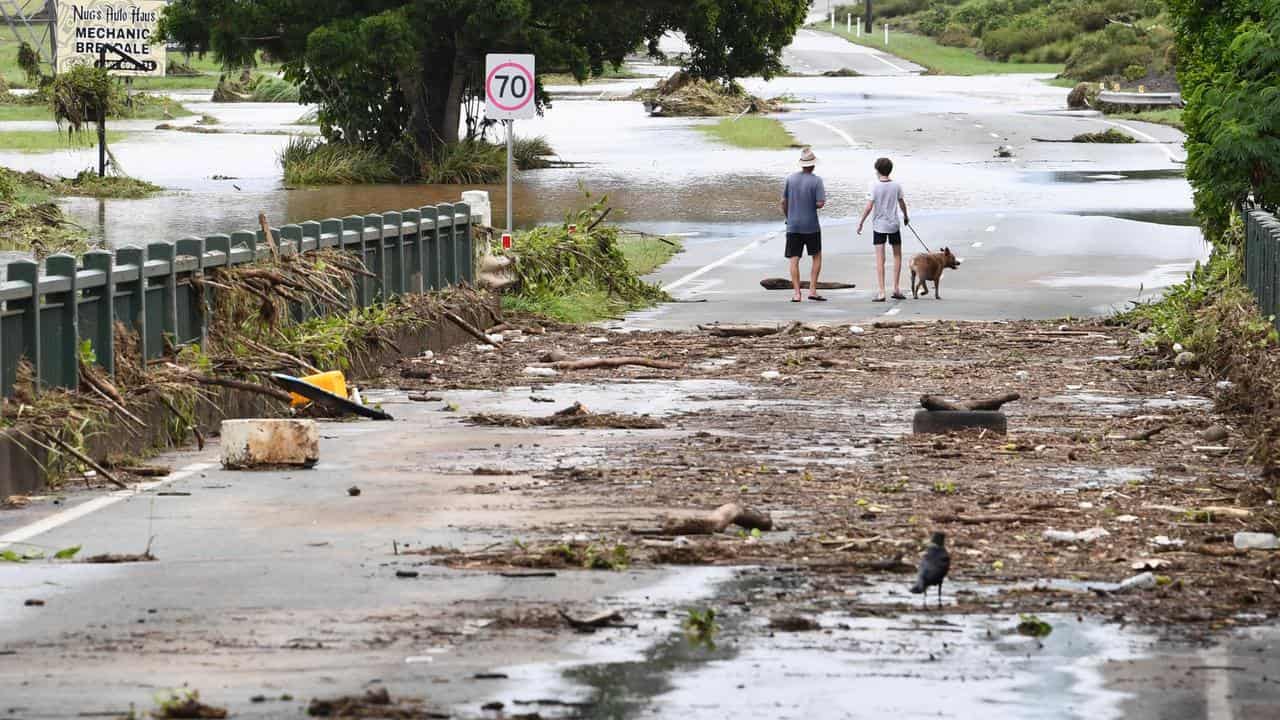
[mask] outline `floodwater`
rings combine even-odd
[[[702,569],[681,573],[656,587],[601,599],[608,608],[622,610],[637,630],[608,630],[584,637],[566,649],[575,659],[504,667],[510,678],[490,696],[521,712],[537,710],[542,716],[611,719],[652,717],[817,718],[948,717],[1025,718],[1169,718],[1254,717],[1249,708],[1261,708],[1272,690],[1265,657],[1280,645],[1280,631],[1260,628],[1227,634],[1214,643],[1189,642],[1094,618],[1045,611],[1037,617],[1053,626],[1050,635],[1037,639],[1017,634],[1018,614],[959,615],[943,610],[903,613],[902,603],[916,601],[900,583],[850,587],[846,602],[797,607],[794,612],[819,622],[820,631],[781,633],[768,628],[770,600],[804,593],[804,577],[774,569],[747,569],[731,573]],[[714,646],[691,641],[681,628],[689,613],[717,609]],[[1058,583],[1066,591],[1088,592],[1074,583]],[[471,706],[455,708],[460,716],[474,716]],[[963,583],[949,586],[965,593]]]

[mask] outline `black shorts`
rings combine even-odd
[[[811,257],[821,254],[821,231],[813,233],[786,233],[785,258],[801,257],[804,251]]]
[[[883,245],[887,243],[893,246],[900,246],[902,243],[901,231],[897,231],[890,233],[873,232],[873,245]]]

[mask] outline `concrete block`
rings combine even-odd
[[[239,419],[222,421],[221,429],[222,465],[228,469],[243,469],[266,468],[282,466],[311,467],[319,460],[319,433],[315,421],[302,419]]]

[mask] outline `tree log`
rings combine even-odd
[[[1030,515],[1012,514],[990,514],[986,515],[938,515],[931,518],[933,522],[941,524],[946,523],[954,523],[970,525],[996,523],[1034,523],[1041,522],[1044,518]]]
[[[699,329],[708,332],[715,337],[763,337],[777,334],[790,330],[791,326],[763,326],[741,325],[698,325]]]
[[[698,518],[672,518],[665,521],[661,529],[661,535],[705,535],[722,533],[731,523],[747,529],[772,530],[773,522],[769,515],[756,510],[746,509],[735,503],[730,503],[721,506],[706,516]]]
[[[1016,392],[1001,396],[985,399],[972,400],[958,403],[947,400],[938,396],[926,394],[922,396],[920,400],[921,406],[930,411],[998,411],[1003,405],[1020,399],[1020,395]]]

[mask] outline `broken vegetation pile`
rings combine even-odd
[[[83,252],[91,249],[86,229],[67,219],[52,199],[62,188],[63,182],[32,172],[22,173],[0,167],[0,250],[26,252],[32,252],[38,259],[57,252]]]
[[[564,224],[539,227],[520,235],[511,249],[500,251],[512,259],[517,280],[513,293],[503,297],[504,308],[548,317],[567,322],[584,322],[612,316],[667,300],[669,296],[657,286],[642,280],[630,264],[620,242],[620,229],[603,223],[609,212],[604,198],[568,219]]]
[[[655,87],[637,90],[628,99],[642,101],[649,113],[656,116],[678,117],[734,116],[746,113],[764,113],[781,112],[785,108],[776,100],[767,100],[748,94],[738,83],[727,83],[713,82],[694,77],[685,71],[681,71],[660,82]]]
[[[225,74],[220,78],[219,83],[212,96],[211,101],[217,103],[256,102],[269,103],[300,103],[300,91],[297,86],[282,78],[272,75],[256,74],[245,68],[237,79]]]

